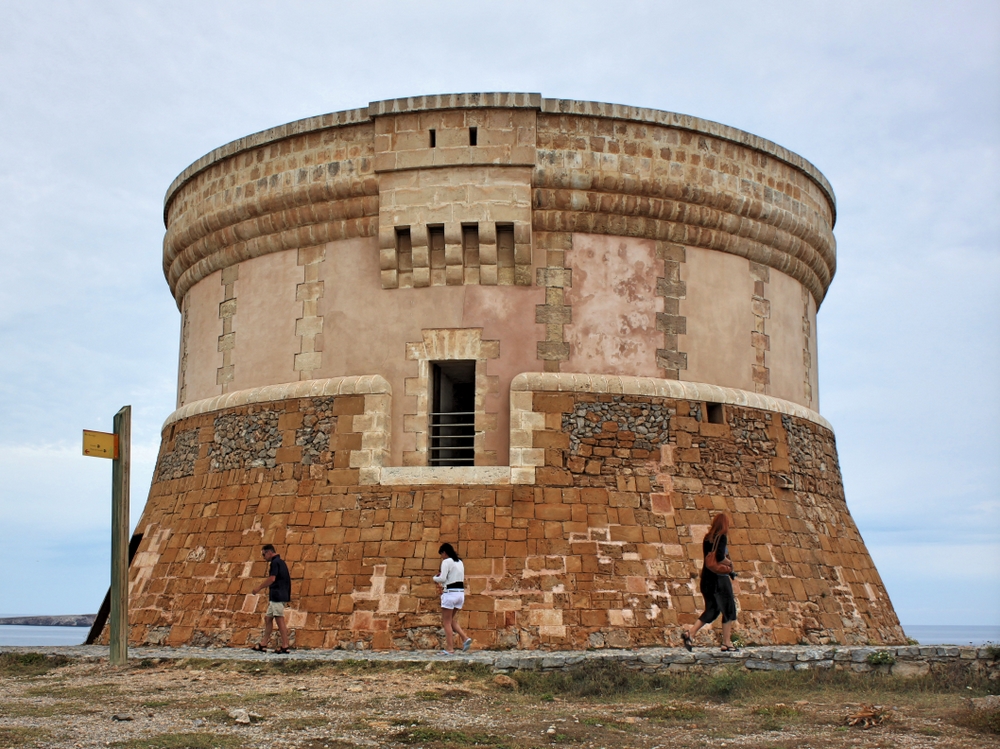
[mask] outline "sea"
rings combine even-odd
[[[981,646],[989,643],[1000,644],[1000,625],[969,626],[919,625],[903,625],[906,635],[924,645],[938,645]],[[78,645],[83,643],[89,631],[88,627],[0,625],[0,646],[53,646]]]

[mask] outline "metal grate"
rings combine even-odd
[[[430,465],[474,465],[475,460],[474,447],[475,431],[474,412],[466,411],[462,412],[430,412]]]

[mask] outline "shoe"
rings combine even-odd
[[[693,645],[692,640],[690,636],[687,631],[682,631],[682,641],[684,646],[689,652],[693,652]]]
[[[281,647],[280,647],[272,651],[276,654],[287,654],[290,652],[289,648]]]
[[[442,656],[450,656],[454,655],[454,653],[450,651],[444,650],[442,650],[437,653],[437,655]]]
[[[267,649],[258,643],[254,645],[251,649],[252,651],[266,653]]]
[[[464,642],[462,646],[463,653],[464,652],[468,652],[471,647],[472,643],[472,638],[467,638]]]
[[[730,646],[723,646],[720,648],[721,652],[739,652],[739,647],[732,645]]]

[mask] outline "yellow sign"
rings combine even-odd
[[[118,435],[111,433],[107,433],[87,430],[83,430],[83,454],[86,456],[113,459],[118,459]]]

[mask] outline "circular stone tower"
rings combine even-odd
[[[679,627],[697,616],[701,540],[715,511],[730,512],[742,631],[757,644],[901,642],[905,636],[845,502],[833,433],[818,409],[815,317],[835,270],[834,191],[814,165],[774,143],[716,123],[667,112],[522,94],[464,94],[401,99],[294,122],[232,142],[197,160],[172,183],[165,200],[164,273],[182,314],[177,409],[166,421],[151,492],[137,529],[131,571],[132,643],[246,645],[258,636],[265,599],[250,592],[265,574],[260,544],[274,543],[292,571],[293,601],[289,619],[296,647],[419,648],[438,647],[437,546],[450,540],[466,561],[466,627],[482,647],[568,649],[678,644]]]

